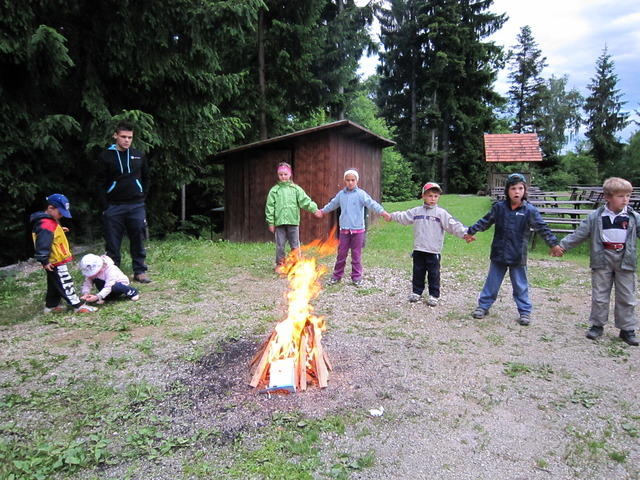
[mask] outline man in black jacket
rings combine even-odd
[[[146,253],[144,245],[146,230],[146,220],[145,199],[149,184],[149,170],[144,153],[131,147],[134,132],[131,125],[122,123],[117,126],[114,135],[115,143],[99,155],[98,159],[101,188],[100,193],[103,206],[103,224],[107,255],[119,266],[121,260],[120,249],[125,230],[130,241],[130,250],[134,280],[148,284],[150,280],[146,273],[148,267],[145,263]]]

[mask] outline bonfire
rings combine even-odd
[[[276,325],[274,330],[261,346],[251,361],[253,373],[250,383],[252,387],[266,387],[263,391],[305,391],[308,384],[316,384],[321,388],[326,388],[328,380],[328,373],[332,368],[327,355],[322,346],[322,334],[326,329],[325,317],[314,315],[311,302],[318,297],[322,289],[320,281],[327,269],[324,265],[318,264],[317,258],[335,252],[337,240],[333,229],[326,241],[316,240],[289,254],[284,263],[279,269],[279,273],[288,277],[288,288],[286,295],[288,307],[287,317]]]

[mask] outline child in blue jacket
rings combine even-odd
[[[508,176],[505,185],[505,200],[496,202],[488,213],[469,228],[465,239],[471,239],[476,232],[488,230],[495,223],[495,231],[490,253],[490,266],[486,281],[478,299],[478,305],[472,315],[478,319],[484,318],[495,301],[499,290],[508,269],[513,289],[513,296],[519,312],[518,324],[526,326],[530,324],[532,307],[528,291],[527,266],[526,268],[528,246],[531,228],[541,235],[544,240],[552,249],[552,254],[561,254],[562,250],[558,245],[558,241],[542,218],[537,209],[526,201],[527,187],[525,177],[517,172]]]

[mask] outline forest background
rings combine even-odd
[[[575,183],[596,184],[611,174],[623,175],[635,184],[640,184],[640,133],[622,140],[619,133],[629,126],[629,114],[616,76],[614,59],[605,45],[597,58],[586,97],[569,87],[569,75],[544,77],[546,60],[529,26],[522,27],[509,50],[497,45],[489,38],[505,24],[506,14],[494,13],[491,0],[410,0],[372,1],[363,6],[351,0],[215,0],[109,1],[35,1],[18,4],[1,0],[0,31],[0,196],[1,266],[31,255],[28,215],[41,208],[46,194],[63,191],[71,200],[74,216],[73,241],[93,240],[100,237],[100,219],[94,163],[98,152],[110,144],[115,123],[126,119],[136,126],[135,146],[148,154],[152,170],[151,190],[147,201],[151,236],[179,230],[197,234],[208,222],[209,209],[222,205],[223,167],[210,159],[224,149],[346,117],[398,143],[383,153],[383,201],[415,199],[419,182],[436,178],[449,193],[475,193],[486,188],[482,133],[537,132],[545,160],[533,170],[536,185],[556,189]],[[357,73],[361,56],[379,52],[377,74],[362,79]],[[506,97],[496,91],[496,77],[506,69],[510,86]],[[380,24],[379,44],[371,38],[369,29],[375,18]],[[182,216],[181,193],[186,192],[186,214]],[[583,131],[586,140],[575,142],[575,133]],[[522,169],[522,165],[512,164],[505,171]]]

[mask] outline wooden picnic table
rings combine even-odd
[[[529,204],[530,203],[536,206],[541,206],[556,207],[563,208],[559,205],[573,205],[577,209],[584,205],[588,205],[593,206],[594,202],[587,200],[529,200]]]
[[[577,218],[579,216],[586,216],[596,210],[594,209],[566,208],[541,207],[537,210],[543,215],[552,215],[557,216],[568,215],[573,218]]]

